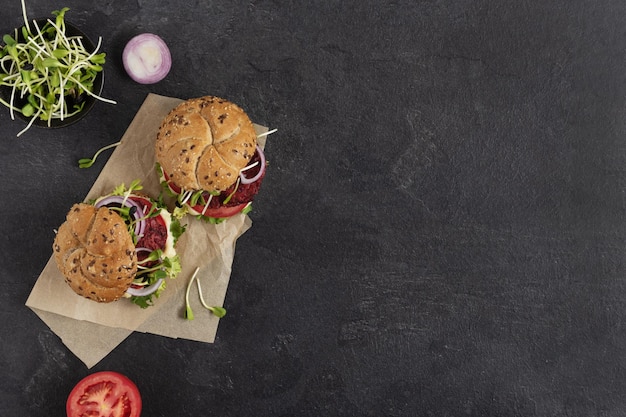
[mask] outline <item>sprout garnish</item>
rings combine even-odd
[[[184,316],[188,320],[193,320],[194,318],[193,312],[189,301],[189,297],[190,289],[194,281],[196,282],[198,290],[199,296],[200,301],[203,307],[212,312],[216,317],[221,318],[226,315],[226,311],[223,307],[215,306],[209,306],[204,300],[200,282],[197,276],[199,269],[197,266],[187,286],[185,298],[186,307]]]
[[[270,135],[270,134],[274,133],[279,129],[275,129],[271,130],[261,133],[257,135],[257,138],[259,138]]]
[[[79,168],[88,168],[92,166],[95,162],[97,157],[104,151],[115,147],[122,143],[120,142],[113,143],[109,145],[108,145],[101,148],[94,154],[92,158],[85,158],[79,159],[78,164],[79,164]]]

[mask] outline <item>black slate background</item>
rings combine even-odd
[[[145,416],[616,416],[626,414],[626,282],[625,278],[626,212],[626,3],[615,0],[527,1],[519,2],[451,0],[395,1],[147,1],[27,0],[30,17],[40,17],[64,6],[72,8],[66,18],[102,40],[108,59],[104,95],[118,101],[117,105],[98,103],[86,120],[62,130],[33,129],[18,139],[14,135],[25,126],[0,110],[1,269],[0,316],[0,416],[63,416],[66,395],[81,377],[99,370],[115,370],[129,375],[142,390]],[[78,170],[75,161],[120,138],[148,93],[185,98],[213,93],[242,105],[254,121],[280,130],[268,142],[269,171],[252,213],[253,227],[240,240],[216,343],[211,345],[134,333],[92,370],[88,370],[23,303],[50,254],[53,233],[72,203],[82,200],[109,155],[105,153],[91,170]],[[132,35],[145,31],[159,34],[171,47],[174,65],[166,80],[151,86],[137,85],[124,74],[120,59],[122,48]],[[13,0],[0,9],[0,21],[6,33],[21,22],[20,2]]]

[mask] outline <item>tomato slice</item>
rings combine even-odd
[[[162,174],[168,186],[172,192],[176,194],[180,194],[182,190],[182,189],[173,183],[170,179],[169,175],[162,169],[160,171]]]
[[[141,413],[142,403],[138,388],[129,378],[119,373],[111,371],[104,371],[91,374],[81,380],[69,394],[66,405],[67,417],[139,417]]]
[[[246,207],[248,203],[244,203],[233,206],[221,206],[213,208],[211,207],[207,208],[203,216],[209,217],[216,218],[226,218],[231,217],[240,212]],[[192,207],[194,214],[200,215],[204,209],[204,206],[200,205],[197,205]]]

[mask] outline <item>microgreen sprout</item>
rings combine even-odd
[[[276,132],[279,129],[275,129],[271,130],[258,134],[257,137],[258,138],[264,137]]]
[[[160,260],[162,256],[162,250],[158,249],[156,249],[151,252],[146,258],[141,261],[138,262],[138,264],[146,263]]]
[[[194,318],[193,312],[189,301],[189,297],[190,289],[194,280],[196,279],[197,274],[199,270],[197,267],[189,282],[186,289],[185,300],[186,307],[185,314],[185,318],[188,320],[193,320]]]
[[[101,148],[96,152],[92,158],[85,158],[79,159],[78,163],[80,168],[88,168],[92,166],[95,162],[97,157],[103,152],[109,149],[113,148],[117,146],[121,143],[121,141],[119,142],[113,143],[109,145],[105,146]]]
[[[228,204],[237,191],[239,186],[241,182],[240,177],[238,177],[235,184],[233,191],[223,200],[223,204]],[[208,204],[207,202],[207,206],[208,208]],[[205,210],[206,212],[206,207]]]
[[[137,210],[137,207],[134,206],[130,207],[126,206],[123,206],[119,207],[109,207],[109,209],[117,212],[121,217],[125,219],[132,219]],[[134,223],[134,221],[130,221],[128,222]]]
[[[201,213],[203,215],[205,215],[206,211],[207,211],[210,204],[212,200],[213,196],[212,194],[209,194],[209,197],[208,197]]]
[[[30,119],[28,125],[17,136],[28,130],[36,119],[45,120],[50,127],[52,120],[63,120],[81,112],[85,104],[84,99],[88,96],[115,105],[115,101],[101,97],[94,91],[94,81],[103,68],[106,53],[98,53],[101,46],[101,37],[93,51],[86,51],[82,36],[67,36],[64,15],[70,9],[66,8],[52,12],[56,19],[49,19],[40,27],[36,20],[29,23],[24,0],[22,0],[24,27],[14,30],[13,35],[5,34],[2,39],[4,44],[0,49],[0,86],[10,90],[10,96],[8,100],[0,98],[0,103],[9,109],[13,121],[15,111]]]
[[[124,183],[120,184],[114,188],[111,195],[116,195],[128,197],[135,191],[139,191],[143,189],[140,179],[134,179],[130,184],[127,190]]]
[[[218,306],[209,306],[204,300],[200,282],[197,276],[200,268],[196,268],[187,286],[185,297],[186,308],[185,311],[185,318],[188,320],[193,320],[194,318],[193,312],[189,300],[189,295],[191,287],[194,281],[196,282],[198,290],[199,296],[200,301],[203,307],[212,312],[216,317],[221,318],[226,315],[226,309],[222,307]]]

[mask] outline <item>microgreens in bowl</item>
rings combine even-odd
[[[28,21],[24,0],[21,1],[24,18],[24,26],[15,29],[13,34],[3,35],[0,51],[0,86],[3,90],[4,97],[0,97],[0,103],[9,108],[13,121],[16,113],[29,120],[27,127],[19,132],[18,136],[25,132],[37,121],[43,122],[44,126],[51,127],[54,121],[66,121],[86,110],[85,103],[94,99],[114,104],[116,102],[99,96],[106,54],[99,51],[103,39],[98,38],[98,44],[94,47],[84,35],[69,34],[78,31],[65,21],[65,13],[70,9],[66,8],[52,12],[56,19]]]

